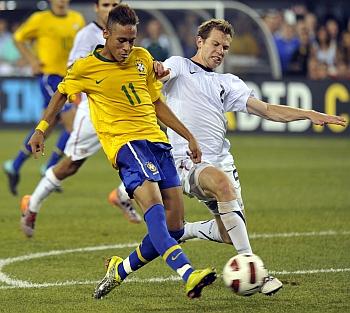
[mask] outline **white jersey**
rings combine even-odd
[[[165,67],[170,69],[170,78],[164,85],[163,90],[164,94],[167,98],[167,103],[176,115],[192,133],[196,138],[201,148],[203,161],[218,165],[224,165],[221,163],[233,163],[233,159],[229,151],[230,147],[229,141],[225,138],[227,129],[227,122],[224,112],[247,112],[246,103],[252,92],[242,80],[231,74],[219,74],[204,68],[189,59],[178,56],[167,59],[164,63]],[[188,145],[186,140],[169,128],[167,132],[170,141],[173,147],[173,154],[176,161],[187,158]]]
[[[105,45],[105,40],[103,37],[103,30],[96,22],[92,22],[80,30],[75,37],[73,47],[70,52],[68,60],[68,66],[72,65],[77,59],[84,57],[94,50],[97,45]],[[88,102],[83,100],[87,99],[85,93],[82,97],[82,102],[80,103],[81,109],[88,110]]]
[[[80,30],[75,37],[73,47],[70,52],[68,60],[68,67],[75,61],[80,58],[84,57],[94,50],[97,45],[105,45],[105,40],[103,37],[103,30],[96,22],[92,22]]]
[[[95,130],[91,122],[88,105],[88,101],[86,95],[84,94],[81,102],[78,107],[76,114],[74,118],[73,129],[67,142],[64,153],[74,161],[87,158],[97,152],[101,147]],[[103,30],[94,22],[89,24],[79,31],[75,38],[73,46],[69,56],[68,66],[72,64],[76,60],[87,55],[94,50],[97,45],[105,45],[105,40],[103,37]]]

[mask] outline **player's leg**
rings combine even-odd
[[[23,145],[14,159],[12,159],[8,160],[3,163],[3,169],[8,179],[8,184],[10,192],[14,195],[18,195],[17,187],[20,181],[20,172],[21,168],[24,163],[31,155],[31,148],[28,142],[35,130],[31,130],[28,134],[23,143]]]
[[[59,115],[60,122],[62,123],[64,129],[61,132],[58,138],[54,149],[46,165],[46,170],[51,167],[58,163],[64,154],[64,150],[68,140],[72,131],[74,118],[76,111],[76,106],[71,104],[66,104],[63,108]]]
[[[214,200],[204,201],[204,202],[215,217],[216,218],[209,221],[202,222],[187,223],[185,226],[185,235],[179,240],[186,240],[187,237],[195,236],[202,239],[213,240],[220,242],[224,242],[229,244],[233,244],[238,252],[237,246],[241,246],[249,239],[245,239],[245,232],[243,226],[243,237],[241,232],[235,234],[227,230],[228,224],[236,222],[234,221],[223,219],[223,213],[220,209],[220,203]],[[234,167],[226,172],[225,173],[226,177],[227,177],[234,189],[236,198],[240,206],[242,216],[244,216],[244,207],[241,193],[241,189],[236,168]],[[272,295],[282,288],[283,285],[280,280],[270,275],[264,279],[265,281],[261,289],[261,293],[268,295]],[[196,190],[196,195],[199,197],[203,196],[198,188],[196,188],[196,184],[191,188]],[[209,177],[201,176],[199,174],[199,180],[202,178],[210,179]],[[239,238],[243,238],[243,240],[236,241],[234,235]],[[240,228],[240,224],[238,224],[236,228]],[[214,183],[219,187],[220,187],[220,184]],[[213,190],[212,194],[213,194],[217,197]],[[209,191],[208,195],[210,196],[211,192]],[[195,178],[192,182],[196,182]],[[245,253],[252,253],[251,251]],[[207,173],[213,174],[208,171]],[[208,186],[206,190],[209,190]]]
[[[22,212],[21,224],[23,232],[29,237],[33,236],[35,219],[43,202],[56,188],[61,186],[62,181],[66,178],[75,174],[87,158],[92,155],[100,149],[100,144],[89,117],[89,112],[84,107],[85,104],[81,103],[82,107],[78,109],[74,120],[73,131],[67,143],[65,151],[66,157],[53,167],[49,168],[33,192],[32,196],[26,196],[22,198],[21,208]]]
[[[122,212],[126,219],[127,218],[129,222],[134,223],[139,223],[143,222],[141,217],[137,212],[133,203],[126,191],[123,183],[122,183],[115,189],[114,189],[109,193],[108,198],[109,203],[116,207],[118,207]]]
[[[157,162],[164,158],[158,155],[154,156],[150,149],[152,144],[142,141],[133,141],[122,147],[118,154],[118,165],[121,177],[129,194],[132,192],[135,199],[144,213],[144,217],[148,230],[148,234],[144,239],[141,246],[144,251],[138,257],[144,265],[148,261],[144,256],[154,259],[157,255],[161,255],[165,262],[175,271],[179,274],[186,283],[186,293],[190,298],[199,297],[202,288],[215,280],[216,276],[215,271],[209,268],[201,271],[194,271],[187,257],[175,239],[171,237],[167,228],[165,213],[165,209],[163,205],[162,196],[157,183],[153,180],[160,181],[165,179],[162,168]],[[121,275],[128,273],[119,273],[120,269],[120,262],[115,262],[114,268],[113,265],[108,267],[107,273],[95,290],[95,297],[100,298],[109,292],[122,281]],[[181,194],[179,188],[169,188],[169,193],[165,192],[165,197]],[[132,259],[132,253],[121,267],[127,271],[131,269],[130,259]],[[174,165],[172,165],[176,180],[176,187],[180,186]],[[176,200],[181,204],[178,209],[183,211],[183,205],[180,198]],[[162,153],[167,158],[170,152],[166,151]],[[173,222],[174,227],[179,227],[181,224]],[[147,154],[147,159],[141,157]],[[147,163],[147,168],[142,165]],[[134,169],[139,168],[137,172]]]
[[[74,161],[72,161],[70,157],[66,157],[53,167],[52,167],[47,170],[35,189],[31,196],[27,195],[22,198],[21,201],[20,208],[22,212],[21,220],[20,222],[23,233],[28,237],[32,237],[34,234],[35,221],[42,205],[43,201],[49,197],[49,195],[59,187],[64,179],[75,174],[81,166],[84,163],[85,159]]]
[[[245,219],[241,202],[237,197],[237,194],[232,182],[224,171],[213,166],[208,166],[202,165],[200,166],[195,166],[193,171],[190,172],[191,192],[194,192],[198,197],[202,192],[202,197],[213,197],[217,200],[218,206],[218,212],[228,234],[232,242],[238,253],[252,253],[247,231]]]
[[[20,180],[20,172],[21,168],[25,162],[31,155],[31,149],[28,143],[31,136],[34,132],[33,129],[24,140],[24,145],[13,160],[9,160],[4,163],[3,168],[8,178],[8,182],[10,191],[13,195],[17,195],[17,186]],[[43,107],[46,108],[52,96],[57,88],[58,83],[61,81],[62,77],[55,75],[41,75],[39,78],[39,83],[44,100],[44,104]],[[52,129],[52,127],[49,128]]]

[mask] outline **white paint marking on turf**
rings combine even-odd
[[[30,283],[26,286],[20,285],[0,286],[0,290],[8,289],[23,288],[40,288],[57,287],[79,285],[95,285],[100,281],[65,281],[67,282],[46,283],[38,284],[34,283]],[[279,275],[301,275],[310,274],[329,273],[333,273],[350,272],[350,268],[346,268],[336,269],[331,268],[329,269],[301,270],[293,271],[269,271],[270,274]],[[178,276],[170,276],[168,277],[156,277],[147,279],[131,278],[126,279],[123,283],[159,283],[173,281],[181,281],[181,278]]]
[[[283,238],[290,237],[298,237],[319,236],[323,236],[344,235],[349,235],[350,231],[343,231],[339,232],[331,230],[327,230],[329,231],[311,232],[297,232],[283,233],[263,234],[257,234],[253,233],[249,235],[250,240],[251,239],[268,238],[272,238],[285,237]]]
[[[3,267],[9,264],[39,258],[70,253],[82,252],[97,251],[112,249],[119,249],[123,248],[134,247],[138,245],[138,243],[129,243],[125,244],[107,245],[82,248],[63,250],[54,250],[47,252],[35,253],[27,255],[4,259],[0,259],[0,281],[11,286],[0,286],[0,289],[23,288],[42,288],[58,286],[81,285],[98,283],[96,281],[72,281],[49,283],[43,283],[39,284],[21,280],[13,279],[2,272]],[[349,235],[350,231],[337,232],[332,230],[327,231],[315,232],[306,232],[300,233],[296,232],[286,233],[264,234],[254,234],[250,235],[250,239],[267,238],[290,237],[315,236]],[[350,268],[336,269],[330,268],[332,269],[301,270],[292,272],[288,271],[272,271],[271,274],[285,275],[294,274],[308,274],[325,273],[346,272],[350,271]],[[128,279],[124,282],[158,282],[180,280],[180,278],[176,276],[169,276],[171,277],[161,278],[140,279],[134,278]]]

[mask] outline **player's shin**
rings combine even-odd
[[[35,212],[38,213],[42,204],[43,200],[44,200],[48,197],[51,192],[55,190],[59,185],[60,187],[61,182],[55,175],[53,171],[53,166],[46,171],[45,175],[41,180],[37,186],[30,199],[29,209],[31,212]]]
[[[122,280],[123,280],[131,273],[139,269],[145,265],[159,256],[159,254],[153,245],[148,234],[144,238],[141,243],[127,258],[123,260],[123,262],[118,265],[118,273]],[[169,235],[176,240],[180,239],[184,233],[184,229],[174,231],[169,231]]]
[[[244,216],[240,206],[237,200],[232,200],[225,202],[218,202],[218,206],[220,217],[231,240],[235,248],[239,254],[244,253],[252,253],[252,251],[249,240],[246,225]]]
[[[154,247],[157,251],[163,258],[169,266],[181,276],[184,281],[187,281],[188,277],[194,271],[187,257],[180,247],[175,239],[171,237],[168,231],[166,224],[165,215],[165,210],[162,204],[156,204],[147,210],[144,217],[148,229],[150,240]]]

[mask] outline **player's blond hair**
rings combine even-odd
[[[197,36],[201,37],[204,40],[208,38],[210,33],[213,29],[217,29],[225,34],[230,35],[230,37],[233,37],[234,31],[233,27],[228,21],[221,19],[210,19],[210,20],[203,22],[198,28]]]

